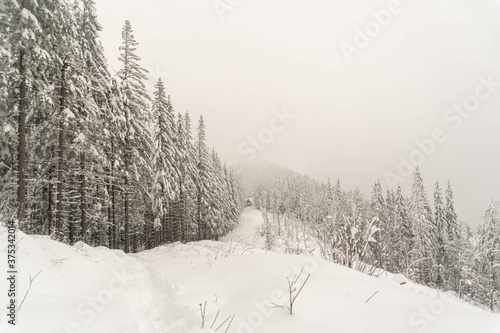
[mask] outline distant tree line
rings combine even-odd
[[[126,21],[123,27],[119,61],[123,65],[116,75],[111,75],[98,35],[100,29],[93,0],[7,0],[0,3],[0,220],[17,219],[20,229],[28,233],[50,235],[59,240],[71,244],[81,240],[93,245],[103,245],[129,252],[150,248],[167,242],[215,239],[233,227],[239,215],[242,201],[240,180],[206,144],[204,120],[201,116],[193,138],[189,114],[176,113],[161,78],[156,82],[154,95],[150,96],[146,89],[147,71],[141,67],[130,22]]]
[[[267,241],[283,237],[295,239],[296,243],[315,240],[323,257],[340,264],[372,274],[383,271],[402,274],[416,282],[446,291],[455,291],[460,298],[487,306],[492,310],[500,309],[500,203],[490,205],[486,211],[483,223],[475,234],[464,222],[459,222],[454,207],[453,191],[449,181],[444,192],[439,183],[435,182],[433,202],[429,201],[420,172],[417,167],[414,174],[414,181],[410,195],[405,195],[400,187],[383,192],[380,182],[375,183],[370,198],[366,198],[358,189],[346,191],[341,188],[340,182],[323,184],[310,178],[279,167],[265,167],[247,179],[248,196],[255,196],[256,206],[266,212],[264,230]]]

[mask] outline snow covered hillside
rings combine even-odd
[[[230,333],[269,332],[355,332],[386,333],[435,332],[443,333],[500,332],[500,315],[489,313],[463,302],[452,295],[414,284],[399,275],[369,276],[310,255],[295,255],[263,251],[264,242],[258,231],[263,216],[254,207],[244,209],[238,228],[219,242],[203,241],[185,244],[175,243],[140,253],[127,255],[121,251],[104,248],[91,248],[81,242],[72,247],[41,237],[32,237],[19,233],[18,260],[19,266],[18,305],[24,296],[31,279],[38,273],[18,314],[18,326],[7,325],[5,310],[7,283],[5,278],[0,279],[1,301],[0,332],[29,332],[52,333],[75,332],[88,333],[113,332],[226,332]],[[270,305],[288,306],[287,278],[295,278],[303,267],[303,272],[297,281],[298,288],[311,275],[294,303],[292,315],[285,309]],[[2,227],[0,233],[2,256],[6,257],[6,229]],[[204,330],[200,325],[204,308]]]

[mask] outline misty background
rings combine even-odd
[[[111,67],[119,71],[118,57],[123,23],[128,18],[132,23],[142,66],[149,70],[150,89],[160,76],[164,79],[176,112],[189,111],[193,120],[205,115],[209,145],[215,147],[224,161],[236,160],[242,162],[249,156],[239,153],[239,146],[268,127],[277,110],[285,110],[296,117],[259,152],[254,161],[272,162],[323,181],[340,178],[343,189],[358,187],[368,196],[375,181],[379,178],[385,191],[388,185],[386,178],[388,171],[397,175],[400,157],[406,159],[418,148],[414,141],[430,138],[433,129],[442,128],[447,138],[419,165],[431,201],[436,179],[444,187],[451,180],[455,196],[455,205],[459,218],[475,228],[481,220],[485,209],[493,199],[500,199],[500,85],[456,130],[442,118],[446,111],[475,93],[480,78],[491,76],[500,83],[500,1],[430,0],[400,1],[400,13],[392,16],[390,23],[348,62],[340,47],[342,43],[354,44],[356,28],[363,29],[373,19],[371,12],[387,9],[391,1],[367,0],[350,1],[246,0],[170,0],[166,1],[96,0],[99,20],[103,27],[101,38]],[[401,185],[408,194],[413,180],[409,177]],[[229,9],[221,15],[213,5]]]

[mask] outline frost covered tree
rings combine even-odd
[[[222,187],[223,186],[221,177],[222,175],[222,167],[214,149],[212,149],[209,162],[210,181],[211,185],[208,189],[208,195],[210,203],[207,207],[206,221],[208,233],[206,237],[218,239],[219,235],[223,234],[223,200],[224,202]]]
[[[12,102],[8,101],[9,91],[9,82],[12,65],[12,59],[10,51],[11,45],[7,43],[10,27],[7,20],[7,7],[0,7],[0,125],[0,220],[8,220],[15,216],[18,210],[18,199],[15,193],[16,189],[15,169],[16,149],[16,129],[17,125],[15,113],[11,112]]]
[[[453,240],[457,238],[460,232],[458,223],[457,222],[457,215],[454,208],[454,199],[450,181],[449,180],[446,192],[446,209],[445,213],[446,227],[448,234],[448,239]]]
[[[442,237],[446,239],[445,245],[446,251],[445,260],[447,276],[447,288],[454,290],[459,290],[463,278],[461,275],[463,265],[470,265],[462,260],[464,251],[470,250],[470,246],[466,243],[469,241],[469,237],[468,233],[464,233],[462,228],[457,221],[457,215],[454,208],[454,203],[453,192],[450,181],[448,181],[445,202],[445,211],[444,215],[445,224],[444,228],[447,235]]]
[[[411,266],[417,280],[425,284],[429,284],[432,280],[432,267],[434,266],[435,254],[434,248],[435,240],[435,232],[433,222],[433,218],[431,209],[420,172],[417,166],[414,175],[414,181],[411,193],[409,211],[412,228],[412,233],[414,236],[413,247],[411,250]]]
[[[387,258],[386,247],[389,243],[388,235],[390,231],[388,227],[388,213],[385,199],[384,199],[380,182],[378,179],[373,188],[371,196],[371,208],[373,212],[375,218],[375,225],[379,230],[374,236],[375,242],[369,243],[376,261],[381,266],[385,266]]]
[[[109,112],[105,116],[105,122],[107,125],[107,134],[111,140],[105,146],[105,158],[107,162],[105,166],[105,175],[107,183],[106,188],[108,199],[107,205],[108,233],[108,243],[110,248],[116,249],[120,248],[121,239],[120,232],[122,219],[120,205],[121,190],[123,187],[123,172],[122,168],[123,162],[123,157],[121,153],[124,143],[122,129],[126,126],[125,109],[125,98],[117,77],[112,77],[109,89],[105,92],[109,105]]]
[[[191,142],[190,125],[189,116],[187,112],[185,116],[178,114],[177,121],[177,131],[178,143],[177,148],[178,148],[176,168],[178,171],[177,180],[178,178],[177,191],[177,204],[179,224],[180,231],[178,232],[180,241],[185,242],[192,238],[192,224],[189,216],[193,211],[193,200],[190,200],[194,193],[194,189],[195,161],[194,147]]]
[[[436,180],[434,192],[434,217],[433,221],[434,223],[435,239],[436,241],[435,246],[436,264],[434,277],[434,281],[437,286],[441,288],[444,286],[445,281],[444,281],[446,258],[446,244],[448,241],[448,237],[445,218],[446,214],[446,211],[442,196],[442,190],[438,182]]]
[[[335,205],[335,198],[333,186],[331,184],[330,179],[328,179],[325,190],[325,194],[326,214],[329,216],[333,215],[334,210],[335,208],[334,203]]]
[[[206,219],[208,211],[209,198],[211,183],[210,177],[211,173],[210,155],[205,140],[206,140],[205,125],[203,116],[200,116],[197,131],[197,136],[195,141],[196,161],[196,221],[198,228],[198,240],[205,239],[209,236],[208,229],[208,225]]]
[[[109,148],[108,144],[112,138],[112,133],[102,124],[109,124],[112,120],[109,94],[111,81],[111,76],[108,69],[103,48],[98,38],[98,34],[102,29],[97,19],[94,0],[82,0],[75,2],[74,14],[77,25],[77,39],[80,63],[77,73],[79,77],[78,83],[79,93],[76,100],[75,106],[77,118],[75,130],[78,134],[73,142],[77,151],[78,184],[78,191],[80,198],[80,238],[86,240],[89,235],[99,244],[104,245],[107,237],[105,229],[110,223],[100,208],[109,201],[109,194],[105,188],[106,184],[103,175],[110,167],[108,159],[103,159]],[[106,219],[107,225],[102,224]],[[95,209],[90,209],[91,205]]]
[[[478,238],[479,242],[477,252],[477,265],[478,271],[481,277],[481,300],[483,304],[487,304],[492,312],[500,303],[500,204],[496,203],[489,206],[485,214],[485,222],[478,231]]]
[[[3,96],[8,98],[8,102],[4,101],[5,107],[12,110],[18,116],[14,119],[5,115],[1,118],[6,119],[4,130],[4,139],[11,140],[10,129],[13,125],[17,127],[16,160],[16,165],[12,164],[8,173],[10,177],[15,177],[14,168],[17,174],[17,194],[16,215],[19,222],[19,227],[24,230],[26,221],[27,195],[28,190],[26,182],[27,164],[27,137],[29,133],[26,126],[28,113],[32,106],[37,91],[44,92],[50,83],[44,76],[40,77],[37,72],[45,69],[47,64],[51,62],[51,55],[47,52],[51,47],[51,42],[45,35],[44,27],[49,20],[48,16],[52,8],[50,1],[30,1],[10,0],[2,3],[1,13],[2,17],[0,47],[0,53],[2,69],[2,79],[6,84],[2,90]],[[5,150],[1,153],[5,158]]]
[[[125,245],[125,252],[130,252],[130,237],[131,229],[130,222],[133,214],[131,205],[132,197],[137,194],[139,177],[137,171],[146,160],[144,155],[150,146],[144,140],[149,129],[147,127],[149,119],[148,104],[150,99],[147,93],[145,84],[147,71],[139,65],[140,58],[135,52],[138,44],[134,38],[131,23],[127,20],[124,24],[122,31],[122,44],[120,47],[120,55],[119,60],[123,66],[118,73],[121,81],[121,87],[124,95],[125,127],[123,135],[123,140],[124,144],[123,151],[124,203],[124,223]]]
[[[197,227],[195,218],[196,206],[195,204],[196,200],[196,178],[197,174],[196,165],[196,153],[193,141],[191,126],[191,121],[189,112],[186,112],[183,118],[184,123],[183,132],[184,137],[182,146],[183,151],[182,155],[183,159],[181,171],[181,175],[183,179],[185,199],[184,205],[185,215],[186,241],[192,241],[197,239]],[[238,209],[238,214],[232,217],[235,222],[239,214],[239,206]]]
[[[156,126],[154,132],[154,151],[152,163],[154,180],[153,183],[153,213],[156,228],[161,228],[160,241],[163,240],[170,239],[170,230],[167,218],[167,212],[169,204],[174,198],[176,182],[178,175],[178,171],[176,161],[178,155],[178,151],[175,145],[176,139],[176,130],[174,122],[174,118],[173,109],[170,97],[167,98],[163,81],[160,78],[155,85],[154,97],[152,105],[152,114]]]
[[[396,194],[393,189],[387,189],[385,209],[386,211],[386,221],[384,229],[385,234],[384,241],[385,253],[387,262],[385,268],[390,271],[400,273],[402,272],[403,262],[400,256],[400,249],[403,244],[400,243],[403,231],[403,227],[398,218],[398,206]]]
[[[66,159],[68,144],[72,139],[65,136],[74,134],[67,129],[72,125],[75,115],[73,111],[75,96],[78,94],[76,81],[79,79],[75,73],[80,64],[79,60],[76,23],[69,6],[70,5],[63,0],[53,2],[52,15],[51,19],[47,21],[45,28],[51,34],[47,34],[50,38],[51,48],[49,51],[52,57],[52,61],[50,65],[56,90],[53,98],[57,98],[56,124],[58,140],[56,145],[57,159],[56,171],[57,175],[56,216],[56,225],[55,238],[62,240],[65,236],[64,225],[65,220],[69,216],[65,202],[69,199],[66,195],[67,189],[63,188],[67,178],[67,166]],[[74,236],[73,224],[70,220],[70,238]]]
[[[395,194],[395,212],[394,219],[395,217],[394,225],[398,226],[398,236],[396,244],[397,253],[396,253],[398,265],[401,271],[407,273],[410,267],[410,251],[413,247],[413,234],[408,210],[407,201],[403,194],[401,187],[399,185]]]

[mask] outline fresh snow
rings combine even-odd
[[[451,293],[445,293],[413,283],[401,275],[384,274],[379,277],[369,276],[311,255],[298,255],[286,254],[281,251],[264,251],[265,243],[259,229],[262,223],[262,213],[251,206],[243,211],[238,227],[220,241],[202,241],[185,244],[174,243],[136,254],[129,254],[101,247],[92,248],[80,242],[71,247],[44,237],[28,236],[19,231],[17,259],[19,268],[17,301],[19,305],[26,292],[30,277],[40,273],[35,280],[18,315],[16,326],[8,325],[5,312],[7,283],[5,278],[0,279],[1,301],[0,333],[23,332],[52,333],[73,332],[90,333],[113,332],[149,332],[153,333],[180,332],[213,332],[228,318],[217,332],[225,332],[234,314],[228,333],[269,332],[330,332],[411,333],[415,332],[464,333],[500,333],[500,316],[475,307],[458,299]],[[269,301],[286,306],[288,297],[286,278],[293,278],[303,268],[310,278],[294,304],[293,315],[281,308],[270,308]],[[0,226],[0,237],[4,260],[0,260],[2,271],[6,272],[6,229]],[[200,305],[206,302],[205,329],[201,329]],[[306,277],[304,273],[299,280],[300,285]]]

